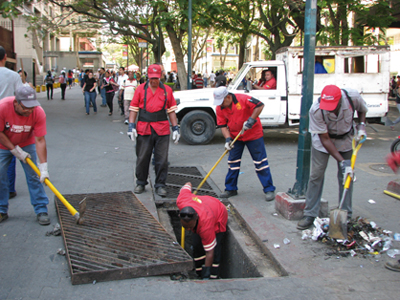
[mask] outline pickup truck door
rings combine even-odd
[[[273,90],[260,90],[252,89],[249,93],[251,96],[263,102],[264,104],[264,108],[259,117],[263,125],[276,125],[281,124],[280,120],[281,112],[281,97],[277,89]]]

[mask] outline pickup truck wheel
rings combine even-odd
[[[206,144],[210,142],[214,136],[216,128],[215,122],[212,116],[206,112],[198,110],[190,112],[184,116],[180,124],[182,138],[189,144]]]

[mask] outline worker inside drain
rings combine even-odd
[[[192,193],[192,184],[188,181],[181,189],[176,203],[180,210],[179,215],[182,226],[187,230],[192,231],[193,255],[197,275],[206,280],[219,278],[219,267],[221,259],[223,237],[226,231],[228,215],[225,206],[216,198],[209,196],[198,196]]]

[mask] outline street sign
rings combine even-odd
[[[147,42],[139,42],[138,44],[139,48],[147,48]]]

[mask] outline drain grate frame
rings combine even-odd
[[[154,189],[155,179],[155,173],[153,168],[150,173],[150,181],[153,188],[152,190],[153,192],[154,200],[157,205],[170,204],[175,203],[180,191],[181,187],[187,182],[192,182],[194,191],[200,183],[205,177],[207,174],[201,166],[168,166],[168,174],[166,183],[167,197],[162,197],[155,193],[155,187]],[[197,195],[205,195],[214,197],[218,198],[221,191],[209,176],[206,181],[198,192]],[[226,198],[221,200],[227,200]]]
[[[130,190],[126,192],[119,192],[95,194],[72,194],[63,196],[76,208],[79,202],[86,197],[87,209],[83,225],[78,225],[63,204],[55,197],[56,208],[59,218],[71,276],[72,285],[105,281],[118,280],[138,277],[160,275],[189,271],[193,268],[192,258],[180,247]]]

